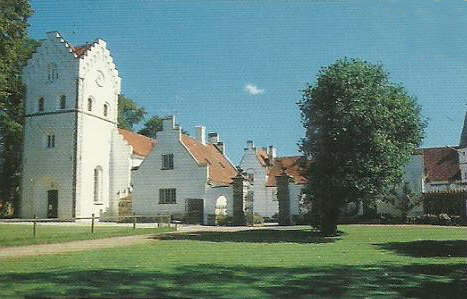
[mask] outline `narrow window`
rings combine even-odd
[[[102,168],[99,166],[94,169],[94,201],[96,202],[101,201],[102,187]]]
[[[62,110],[66,108],[66,96],[64,95],[63,94],[60,98],[59,105],[60,109],[62,109]]]
[[[55,136],[54,134],[50,134],[48,135],[47,136],[47,148],[54,148],[55,146]]]
[[[38,104],[38,110],[39,112],[44,111],[44,99],[42,96],[40,99],[39,97]]]
[[[176,202],[176,189],[174,188],[169,188],[167,189],[159,189],[159,204],[175,204]]]
[[[104,104],[104,109],[103,113],[106,118],[108,115],[108,104]]]
[[[254,174],[252,173],[248,173],[248,179],[250,182],[254,182]]]
[[[88,98],[87,109],[88,111],[92,111],[92,106],[93,102],[92,104],[92,98]]]
[[[172,169],[174,168],[173,155],[174,154],[165,154],[163,155],[162,156],[162,169]]]

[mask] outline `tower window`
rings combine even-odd
[[[47,148],[54,148],[55,146],[55,136],[54,134],[50,134],[48,135],[47,136]]]
[[[92,107],[93,103],[92,98],[88,98],[87,109],[88,111],[92,111]]]
[[[44,99],[42,96],[40,99],[39,97],[38,104],[38,110],[39,112],[44,111]]]
[[[60,109],[65,109],[66,107],[66,97],[67,96],[63,95],[60,97],[59,104]]]
[[[94,170],[94,201],[96,202],[101,201],[102,187],[102,168],[101,166],[97,166]]]
[[[104,116],[107,117],[108,115],[108,104],[104,104],[103,111]]]

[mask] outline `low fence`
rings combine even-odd
[[[45,218],[43,219],[35,217],[30,219],[0,219],[0,223],[32,223],[32,234],[35,239],[37,235],[38,227],[38,223],[69,223],[89,220],[89,228],[91,233],[95,233],[96,222],[103,223],[115,222],[120,224],[127,223],[132,223],[132,230],[136,230],[137,224],[148,223],[154,224],[157,227],[174,227],[176,230],[181,222],[177,221],[172,221],[171,215],[157,215],[149,217],[146,215],[135,215],[137,214],[122,216],[106,216],[96,217],[93,213],[91,217],[58,218]],[[81,224],[85,224],[87,222],[81,222]]]

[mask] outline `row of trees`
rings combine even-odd
[[[1,0],[0,5],[0,215],[4,214],[7,206],[12,207],[14,212],[18,211],[19,195],[19,187],[21,179],[21,168],[23,139],[24,107],[25,88],[21,80],[22,69],[34,51],[41,43],[27,36],[27,20],[33,14],[28,0]],[[118,127],[132,131],[144,121],[138,133],[154,138],[156,137],[156,132],[162,129],[162,119],[156,115],[146,118],[146,110],[138,105],[132,100],[122,95],[119,99],[119,107]]]

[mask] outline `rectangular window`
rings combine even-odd
[[[162,157],[162,169],[173,169],[174,167],[173,158],[173,154],[163,154]]]
[[[167,189],[159,189],[159,204],[175,204],[176,202],[176,189],[174,188],[169,188]]]
[[[55,135],[51,134],[53,135],[48,135],[47,138],[47,148],[54,148],[55,146]]]

